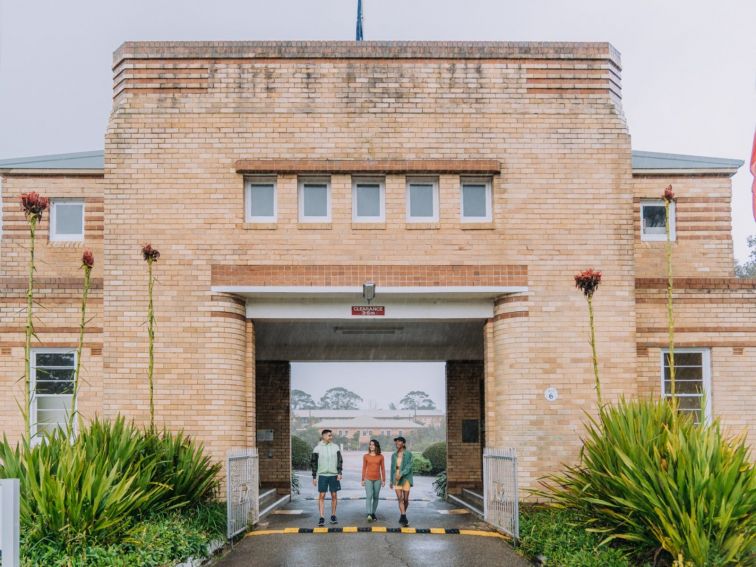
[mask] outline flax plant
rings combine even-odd
[[[35,240],[37,225],[41,221],[43,213],[48,207],[49,200],[35,192],[21,194],[21,204],[30,230],[30,254],[27,295],[27,311],[25,341],[24,403],[23,413],[26,437],[30,440],[31,434],[30,411],[31,397],[31,338],[36,336],[33,325],[33,285],[35,269]]]
[[[592,352],[592,359],[598,406],[602,407],[601,385],[600,384],[595,332],[594,314],[592,302],[592,298],[600,283],[602,276],[601,272],[590,268],[574,276],[576,285],[584,294],[587,300],[589,313],[590,331],[590,341]]]
[[[670,393],[673,403],[676,403],[676,385],[675,381],[676,373],[674,351],[674,323],[673,300],[673,279],[672,256],[671,223],[670,215],[671,205],[676,199],[674,192],[672,190],[672,185],[668,185],[665,189],[662,197],[665,205],[666,254],[667,274],[667,309],[669,352],[668,356],[669,360],[670,378]]]
[[[89,291],[91,284],[91,274],[94,264],[94,258],[93,253],[89,250],[85,250],[82,256],[82,268],[84,271],[84,278],[82,299],[80,308],[81,314],[78,345],[77,348],[72,401],[72,409],[69,421],[69,435],[73,435],[74,431],[75,416],[78,412],[77,407],[81,362],[85,330],[87,321],[86,316],[86,309]]]
[[[148,373],[149,395],[150,427],[154,430],[154,382],[153,378],[154,364],[154,330],[155,320],[153,300],[154,279],[153,272],[153,264],[159,259],[160,255],[159,251],[155,249],[149,243],[142,247],[143,258],[147,262],[148,268],[148,336],[149,352]]]

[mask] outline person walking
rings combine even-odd
[[[377,440],[373,439],[369,441],[368,453],[363,456],[362,477],[361,485],[365,487],[366,497],[366,509],[368,522],[372,522],[377,519],[376,514],[381,487],[385,486],[386,475],[384,458],[381,452],[380,444]]]
[[[338,446],[332,440],[333,436],[331,430],[325,428],[321,433],[321,440],[313,450],[310,461],[313,479],[313,486],[318,486],[319,498],[319,511],[320,515],[318,526],[324,526],[325,494],[330,491],[332,501],[330,523],[338,524],[336,513],[337,509],[337,493],[341,488],[340,483],[343,467],[343,459]]]
[[[400,514],[399,523],[404,527],[409,525],[406,514],[408,506],[410,493],[410,489],[413,485],[413,470],[412,453],[406,450],[406,441],[404,437],[400,436],[394,439],[396,450],[392,455],[391,466],[391,487],[396,491]]]

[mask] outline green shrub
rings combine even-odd
[[[446,469],[447,446],[445,441],[432,444],[423,451],[423,456],[431,462],[431,474],[437,474]]]
[[[212,464],[201,448],[184,435],[140,429],[120,417],[112,421],[95,420],[82,429],[73,442],[62,428],[55,430],[41,442],[33,446],[24,441],[13,449],[5,438],[0,445],[0,478],[16,477],[21,480],[21,519],[24,532],[33,540],[46,540],[54,546],[79,547],[94,544],[108,545],[124,540],[141,518],[177,508],[196,505],[208,499],[217,486],[217,477],[221,464]]]
[[[604,535],[604,541],[625,540],[641,547],[666,550],[671,559],[697,566],[746,564],[754,560],[756,549],[756,470],[749,460],[749,451],[744,438],[724,439],[717,421],[710,425],[696,425],[689,416],[680,416],[669,403],[662,400],[621,401],[616,405],[602,408],[598,418],[588,425],[580,465],[566,468],[565,473],[550,477],[551,489],[548,493],[553,497],[557,506],[577,510],[586,518],[589,529]]]
[[[430,474],[431,468],[431,464],[429,460],[424,457],[420,452],[412,452],[413,460],[412,464],[413,466],[413,474],[418,475],[425,475]]]
[[[307,470],[310,466],[310,459],[312,452],[312,447],[305,441],[296,435],[292,435],[291,438],[292,464],[293,469],[298,470]]]
[[[545,508],[528,507],[521,509],[519,550],[532,559],[542,555],[547,566],[564,567],[628,567],[641,564],[635,561],[630,561],[623,550],[607,545],[600,545],[602,537],[597,534],[588,532],[581,526],[582,520],[575,512]]]

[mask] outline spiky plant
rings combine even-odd
[[[672,402],[676,404],[676,387],[675,378],[676,374],[674,350],[674,323],[673,300],[673,282],[672,249],[670,213],[671,205],[676,199],[671,183],[665,189],[662,196],[665,207],[666,252],[667,278],[667,310],[669,353],[670,391]]]
[[[576,287],[580,289],[584,294],[587,300],[589,313],[590,333],[590,341],[592,352],[592,359],[594,375],[598,406],[602,406],[601,386],[600,383],[596,345],[594,315],[592,300],[593,295],[597,289],[601,281],[602,273],[590,268],[574,276]]]
[[[91,274],[94,264],[94,257],[92,252],[88,249],[83,252],[81,268],[84,270],[84,277],[82,298],[80,310],[81,313],[79,335],[76,357],[76,364],[74,376],[72,403],[72,409],[69,420],[69,434],[73,434],[75,430],[75,426],[76,418],[73,416],[78,415],[77,404],[80,381],[79,382],[85,329],[87,321],[86,316],[86,310],[89,292],[91,284]]]
[[[143,257],[148,266],[148,340],[149,350],[148,373],[149,395],[150,428],[154,429],[154,382],[153,378],[154,364],[154,332],[155,320],[153,298],[154,281],[153,272],[153,264],[159,259],[160,255],[159,251],[155,249],[149,243],[143,246],[142,251]]]

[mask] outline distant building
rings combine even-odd
[[[324,419],[313,424],[316,429],[332,429],[334,436],[351,438],[359,432],[359,441],[361,445],[369,442],[371,438],[379,436],[406,436],[410,433],[423,428],[424,426],[410,419],[384,419],[363,415],[350,418],[338,417]]]
[[[445,422],[445,411],[441,410],[347,410],[319,409],[305,410],[292,410],[292,418],[294,429],[302,430],[311,427],[321,428],[318,423],[323,422],[332,423],[336,421],[350,424],[351,429],[355,430],[370,426],[376,429],[397,429],[397,422],[410,421],[417,427],[442,427]],[[333,429],[332,425],[324,426]]]

